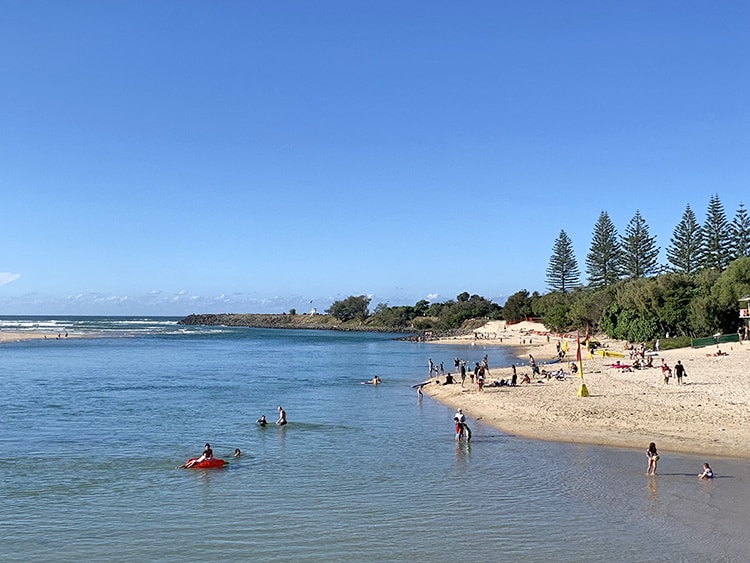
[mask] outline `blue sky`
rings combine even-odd
[[[347,295],[372,295],[372,303],[411,304],[423,298],[445,301],[466,290],[501,302],[520,289],[546,292],[545,269],[561,228],[571,237],[582,274],[594,224],[605,209],[621,234],[639,209],[663,252],[688,203],[702,222],[711,193],[718,194],[731,221],[740,202],[750,207],[750,4],[743,2],[518,2],[182,1],[3,1],[0,23],[0,216],[5,241],[0,252],[0,314],[86,314],[181,315],[197,312],[272,312],[322,310]]]

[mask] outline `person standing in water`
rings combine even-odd
[[[287,421],[286,414],[284,410],[281,406],[278,406],[279,417],[277,421],[276,420],[276,425],[281,426],[286,425]]]
[[[649,447],[646,453],[647,459],[648,457],[647,475],[655,475],[659,458],[655,444],[653,442],[649,444]]]

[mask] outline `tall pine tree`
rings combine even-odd
[[[702,228],[702,240],[700,254],[700,267],[705,268],[713,268],[719,271],[723,271],[730,261],[730,230],[728,221],[718,194],[713,194],[710,199],[707,211],[706,219]]]
[[[555,242],[547,271],[547,281],[549,288],[553,291],[559,291],[565,293],[579,284],[579,279],[580,275],[572,246],[572,242],[563,229],[559,235]]]
[[[742,202],[740,203],[733,221],[730,227],[730,237],[731,241],[730,246],[731,252],[730,257],[732,261],[741,257],[750,256],[750,219],[747,211]]]
[[[625,236],[621,237],[623,258],[622,264],[623,274],[630,278],[643,278],[655,273],[658,266],[657,260],[660,249],[656,244],[656,237],[650,237],[648,227],[638,209],[626,228]]]
[[[668,260],[672,265],[675,271],[690,274],[696,272],[698,268],[701,245],[702,239],[701,228],[696,219],[695,214],[688,203],[686,207],[681,220],[675,228],[670,243],[671,243],[666,252]]]
[[[621,250],[617,230],[606,211],[602,211],[595,225],[591,245],[586,260],[586,268],[589,284],[594,287],[608,286],[619,280],[621,275]]]

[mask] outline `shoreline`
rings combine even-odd
[[[750,384],[745,376],[750,369],[750,343],[722,345],[720,349],[725,355],[715,356],[718,346],[661,351],[653,356],[653,368],[625,371],[611,367],[618,359],[595,356],[587,358],[588,352],[582,348],[583,380],[591,397],[577,397],[581,378],[570,374],[569,364],[576,356],[576,341],[568,339],[568,352],[563,362],[544,366],[543,362],[555,356],[559,337],[550,335],[549,343],[536,323],[520,323],[511,327],[485,332],[503,334],[502,338],[487,338],[476,341],[473,336],[444,339],[436,342],[471,346],[473,342],[512,349],[520,361],[516,363],[519,383],[516,387],[488,387],[493,380],[510,378],[511,366],[493,367],[490,356],[490,374],[486,379],[485,389],[480,393],[467,375],[465,385],[425,385],[423,390],[426,395],[451,408],[462,408],[467,416],[508,434],[539,440],[625,447],[645,450],[652,440],[662,451],[734,458],[750,458],[750,443],[747,439],[750,426]],[[520,384],[523,374],[533,375],[528,363],[528,354],[533,354],[539,365],[552,371],[562,367],[567,374],[564,380],[533,378],[530,384]],[[663,359],[672,368],[680,359],[687,373],[683,385],[678,385],[675,376],[665,385],[660,367]],[[624,342],[599,339],[610,351],[624,351]],[[619,359],[622,364],[631,364],[627,356]]]

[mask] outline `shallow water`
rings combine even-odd
[[[662,452],[657,477],[645,477],[645,455],[641,451],[532,441],[509,436],[470,420],[473,431],[471,446],[453,441],[452,411],[426,398],[420,403],[410,385],[426,377],[428,356],[448,366],[456,354],[472,363],[488,352],[491,365],[509,363],[503,350],[407,343],[377,334],[176,327],[171,320],[131,320],[126,332],[112,328],[104,338],[23,342],[0,346],[0,441],[6,454],[0,464],[0,484],[3,501],[0,524],[4,557],[29,560],[174,561],[185,557],[285,561],[450,561],[454,560],[553,561],[742,561],[750,559],[750,546],[744,530],[749,514],[750,475],[745,461],[709,459],[718,477],[707,483],[696,479],[704,459]],[[215,454],[232,462],[226,470],[176,470],[186,458],[199,454],[205,441],[211,441]],[[290,422],[286,427],[257,427],[254,422],[263,413],[273,421],[277,404],[286,407]],[[120,326],[111,319],[85,320],[87,329]],[[385,382],[377,387],[359,384],[377,373]],[[235,446],[244,450],[241,459],[230,459]]]

